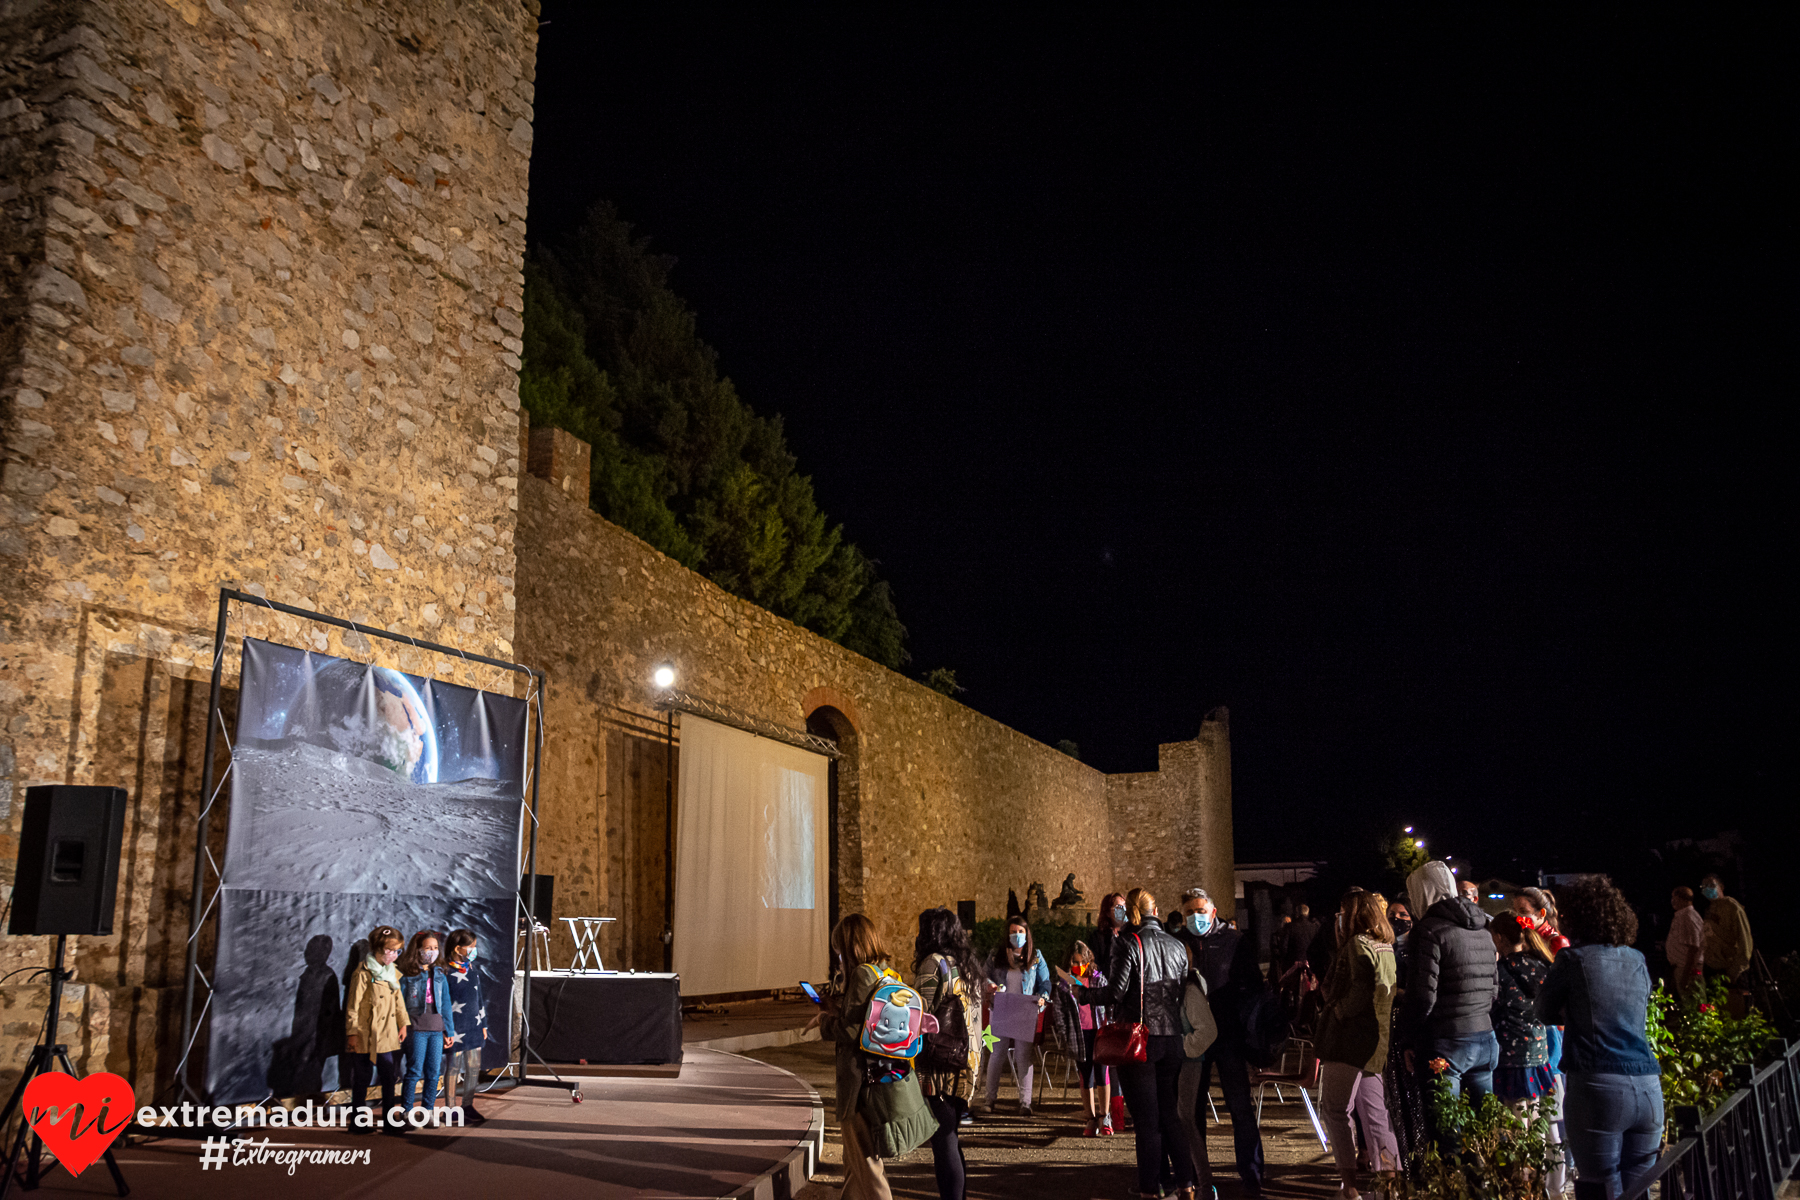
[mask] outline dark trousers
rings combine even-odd
[[[930,1139],[937,1185],[941,1200],[965,1200],[966,1164],[960,1146],[958,1133],[961,1116],[968,1110],[967,1100],[961,1096],[945,1097],[933,1095],[924,1098],[938,1123],[938,1130]]]
[[[377,1125],[385,1121],[387,1112],[394,1105],[400,1065],[398,1052],[385,1052],[376,1055],[373,1063],[367,1053],[350,1055],[352,1107],[363,1107],[372,1075],[378,1079],[381,1093],[381,1107]]]
[[[1221,1036],[1206,1053],[1199,1092],[1204,1097],[1210,1088],[1212,1072],[1217,1069],[1221,1089],[1232,1123],[1236,1166],[1241,1179],[1254,1190],[1261,1187],[1264,1176],[1264,1156],[1250,1084],[1248,1064],[1239,1047]]]
[[[1151,1196],[1163,1194],[1163,1165],[1166,1155],[1173,1168],[1176,1188],[1195,1186],[1197,1178],[1189,1144],[1181,1122],[1179,1107],[1179,1078],[1183,1059],[1180,1035],[1152,1035],[1147,1040],[1147,1062],[1126,1064],[1118,1068],[1121,1089],[1134,1123],[1140,1194]]]

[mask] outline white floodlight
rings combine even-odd
[[[658,688],[665,689],[672,688],[676,681],[676,673],[674,667],[667,665],[663,665],[656,668],[652,678],[654,683]]]

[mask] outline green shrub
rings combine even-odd
[[[1763,1014],[1752,1008],[1744,1018],[1733,1018],[1728,1011],[1729,985],[1721,978],[1709,982],[1704,999],[1694,1004],[1682,1004],[1659,983],[1653,991],[1647,1018],[1647,1036],[1660,1064],[1665,1110],[1672,1127],[1676,1105],[1697,1105],[1703,1116],[1724,1101],[1735,1089],[1732,1070],[1739,1065],[1754,1065],[1776,1034]]]
[[[1384,1173],[1395,1200],[1542,1200],[1549,1174],[1558,1161],[1562,1149],[1550,1141],[1548,1102],[1540,1102],[1519,1113],[1489,1093],[1472,1103],[1466,1096],[1452,1095],[1443,1059],[1430,1064],[1438,1073],[1426,1088],[1432,1123],[1445,1144],[1457,1147],[1447,1154],[1436,1139],[1428,1142],[1419,1160],[1417,1180],[1407,1171]]]

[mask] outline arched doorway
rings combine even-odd
[[[837,742],[841,757],[832,761],[829,770],[829,863],[828,867],[829,923],[833,928],[844,913],[861,911],[864,903],[862,842],[860,834],[859,745],[854,703],[834,689],[818,688],[808,693],[805,703],[807,731]]]

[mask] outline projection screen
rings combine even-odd
[[[794,987],[800,979],[823,980],[827,973],[829,830],[828,758],[683,713],[681,723],[676,849],[673,964],[685,996]]]

